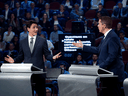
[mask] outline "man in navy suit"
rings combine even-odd
[[[122,6],[122,2],[118,2],[118,7],[114,9],[114,10],[111,17],[113,18],[117,18],[122,19],[126,17],[127,17],[127,8],[123,7]]]
[[[8,3],[6,4],[8,4],[10,9],[13,10],[15,7],[16,9],[16,2],[18,1],[14,0],[10,0],[6,2]]]
[[[31,4],[31,7],[27,9],[27,12],[31,13],[31,18],[38,18],[39,14],[39,8],[35,7],[35,3],[33,1]]]
[[[118,79],[117,83],[118,82],[114,89],[110,91],[110,88],[108,93],[102,96],[124,96],[121,93],[121,84],[123,84],[124,76],[124,66],[122,58],[122,54],[121,50],[120,41],[118,37],[115,32],[111,29],[112,25],[112,21],[110,17],[106,16],[102,16],[99,20],[98,22],[100,23],[98,24],[99,32],[100,32],[104,34],[104,37],[102,41],[98,47],[88,46],[83,45],[81,41],[78,42],[80,43],[73,43],[73,45],[78,47],[83,48],[83,51],[92,53],[99,54],[99,67],[105,69],[114,73],[114,75],[118,75]]]
[[[5,6],[5,10],[2,11],[2,15],[6,16],[5,17],[5,21],[9,21],[8,20],[10,17],[12,12],[9,8],[9,6],[6,2]]]
[[[25,16],[25,10],[22,8],[20,8],[20,3],[18,2],[16,2],[16,7],[13,11],[13,12],[17,18],[24,18]]]
[[[43,59],[43,55],[45,55],[45,58],[48,60],[55,60],[61,56],[60,54],[62,53],[58,53],[57,55],[53,56],[51,54],[49,50],[48,49],[47,43],[46,39],[43,38],[39,36],[37,36],[38,28],[38,26],[36,22],[32,21],[27,25],[27,29],[29,32],[28,36],[24,39],[20,41],[20,48],[18,56],[14,59],[7,55],[7,57],[5,57],[5,60],[10,63],[17,63],[15,62],[19,63],[23,61],[24,59],[24,63],[33,63],[33,65],[39,68],[43,69],[44,72],[45,69]],[[37,77],[33,80],[36,82],[36,86],[35,86],[37,94],[39,95],[37,96],[45,96],[45,91],[43,94],[43,92],[45,89],[45,87],[42,82],[46,80],[42,79],[42,77]]]

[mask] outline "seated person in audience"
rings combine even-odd
[[[45,10],[42,11],[40,15],[41,18],[45,12],[46,14],[47,12],[48,18],[49,20],[53,15],[53,10],[49,9],[50,8],[50,4],[48,3],[46,3],[45,6]]]
[[[99,65],[98,59],[98,55],[97,54],[93,54],[92,58],[93,59],[88,61],[88,65],[93,65],[94,66]]]
[[[3,33],[7,30],[8,24],[5,20],[4,17],[4,15],[0,15],[0,25],[1,29],[0,27],[0,32],[3,36]]]
[[[38,21],[39,13],[39,8],[35,7],[35,3],[33,2],[32,1],[30,5],[32,6],[26,10],[28,11],[27,12],[31,13],[31,18],[35,19],[37,23],[39,20]]]
[[[99,2],[100,4],[101,2],[103,6],[104,4],[104,0],[91,0],[90,4],[91,2],[91,8],[89,9],[98,9]]]
[[[102,16],[109,16],[108,12],[105,8],[104,10],[102,3],[99,3],[98,8],[96,11],[96,12],[100,12]]]
[[[43,54],[43,58],[45,67],[45,69],[53,68],[52,67],[51,61],[47,60]]]
[[[122,27],[122,23],[120,22],[118,22],[116,28],[114,30],[119,37],[119,33],[123,31],[124,31]]]
[[[19,25],[18,27],[18,22],[14,13],[11,13],[11,15],[9,19],[8,20],[8,24],[11,25],[12,25],[14,33],[15,32],[18,36],[19,34],[18,29]]]
[[[81,8],[84,12],[84,13],[88,10],[89,6],[88,8],[89,4],[89,0],[76,0],[76,4],[77,2],[80,6],[80,10]]]
[[[62,22],[65,27],[65,24],[66,22],[69,18],[69,12],[65,10],[65,8],[64,4],[61,4],[60,6],[60,10],[58,10],[56,11],[58,16],[58,20],[59,18]]]
[[[21,8],[25,9],[30,8],[30,5],[32,1],[26,0],[25,0],[21,2]]]
[[[55,31],[51,32],[50,36],[50,40],[53,44],[56,50],[57,48],[58,50],[58,46],[59,36],[58,34],[63,34],[63,32],[58,30],[58,26],[56,25],[54,25],[54,30]]]
[[[40,17],[39,24],[44,28],[42,29],[48,33],[48,35],[50,35],[51,29],[51,25],[49,20],[48,17],[47,13],[44,13],[42,17],[41,19]]]
[[[65,5],[67,12],[68,10],[70,14],[71,9],[72,11],[73,5],[74,5],[72,0],[63,0],[62,4],[64,4],[64,7]]]
[[[35,21],[35,19],[33,18],[31,18],[31,13],[30,12],[26,12],[26,17],[22,19],[22,23],[27,25],[27,23],[28,25],[30,21]]]
[[[61,62],[59,66],[59,68],[63,69],[62,70],[62,74],[71,74],[66,70],[66,66],[64,62]]]
[[[79,9],[79,4],[77,3],[74,4],[74,10],[73,8],[70,14],[70,18],[73,19],[77,20],[81,17],[79,16],[83,16],[84,13],[83,10]]]
[[[46,38],[47,39],[48,39],[48,35],[47,32],[42,30],[44,28],[40,25],[38,25],[38,34],[36,34],[40,36],[43,32],[45,34]]]
[[[128,38],[125,37],[125,33],[123,31],[119,33],[120,40],[121,46],[121,50],[124,51],[128,49]]]
[[[12,26],[10,24],[8,27],[8,31],[4,32],[3,39],[5,42],[9,43],[11,41],[15,34],[12,30]]]
[[[18,53],[18,51],[13,49],[15,48],[13,47],[15,47],[13,43],[9,43],[9,50],[5,50],[4,53],[4,57],[6,57],[8,55],[12,57],[13,58],[17,57]],[[5,62],[6,62],[6,61],[5,60]]]
[[[40,12],[44,10],[46,8],[44,7],[47,1],[43,0],[38,0],[36,4],[36,7],[38,7]]]
[[[86,61],[83,60],[82,55],[81,53],[78,53],[76,57],[76,60],[72,62],[74,63],[72,64],[79,65],[86,65]]]
[[[64,26],[61,20],[62,19],[58,19],[57,14],[57,12],[54,12],[53,15],[53,17],[50,21],[50,25],[52,26],[57,25],[59,29],[60,30],[64,32],[63,28]]]
[[[13,12],[18,19],[23,18],[24,18],[25,12],[26,11],[22,8],[20,8],[20,2],[16,2],[16,7],[13,11]]]
[[[118,2],[118,7],[114,9],[114,10],[111,17],[114,19],[124,19],[127,15],[127,9],[122,7],[122,2]]]
[[[20,41],[27,37],[28,35],[28,33],[26,25],[27,24],[23,24],[23,29],[24,31],[20,33],[20,38],[19,36]]]
[[[46,38],[47,34],[43,32],[41,32],[40,36],[46,39],[47,41],[48,48],[51,53],[52,56],[53,54],[52,50],[54,49],[54,46],[51,42],[51,41]]]
[[[10,10],[14,10],[12,9],[16,8],[16,2],[18,1],[14,0],[9,0],[10,1],[7,1],[8,6],[9,5]]]
[[[84,19],[84,33],[91,33],[91,28],[88,27],[88,20],[86,19]]]
[[[9,8],[9,6],[6,2],[5,6],[5,10],[2,11],[2,15],[4,15],[5,19],[5,21],[9,21],[7,20],[9,19],[12,12]]]
[[[13,43],[15,47],[14,46],[14,50],[17,50],[19,53],[19,40],[18,35],[15,35],[12,40],[11,42]]]
[[[3,41],[2,34],[0,34],[0,51],[4,51],[6,47],[6,43],[7,42]]]

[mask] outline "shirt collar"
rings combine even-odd
[[[29,40],[32,38],[35,40],[37,36],[38,35],[36,35],[32,37],[29,35],[28,36]]]
[[[104,39],[105,39],[107,35],[112,29],[108,30],[104,35]]]

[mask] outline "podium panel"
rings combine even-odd
[[[42,71],[32,71],[32,69],[37,70],[38,70],[40,69],[33,66],[31,65],[33,64],[4,64],[1,66],[0,81],[0,87],[1,85],[0,92],[0,96],[33,96],[32,85],[33,81],[32,83],[33,76],[38,75],[44,75],[44,79],[45,77],[45,75],[46,73]],[[44,83],[45,85],[45,82]]]
[[[128,78],[126,78],[123,83],[124,90],[125,96],[128,96]]]
[[[100,66],[95,66],[79,65],[71,65],[69,69],[70,75],[60,75],[58,78],[58,84],[59,88],[60,96],[97,96],[97,90],[96,92],[97,85],[99,88],[100,86],[102,90],[105,90],[104,92],[109,92],[107,91],[106,90],[106,88],[110,88],[114,86],[114,83],[117,79],[119,77],[112,74],[114,73],[101,68],[98,67]],[[98,85],[98,83],[100,83],[101,81],[101,86]],[[108,84],[106,83],[110,82],[112,83]]]
[[[96,81],[97,76],[87,76],[77,75],[73,75],[67,74],[69,75],[63,74],[59,76],[58,79],[59,92],[60,96],[97,96],[96,88],[95,83],[95,79]]]

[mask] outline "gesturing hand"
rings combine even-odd
[[[80,39],[79,42],[80,43],[71,43],[75,46],[78,47],[83,48],[83,45]]]
[[[59,55],[62,53],[60,52],[54,56],[53,57],[54,61],[55,60],[61,57],[63,55]]]
[[[7,56],[6,58],[5,56],[5,60],[10,63],[14,63],[14,62],[13,58],[8,55]]]

